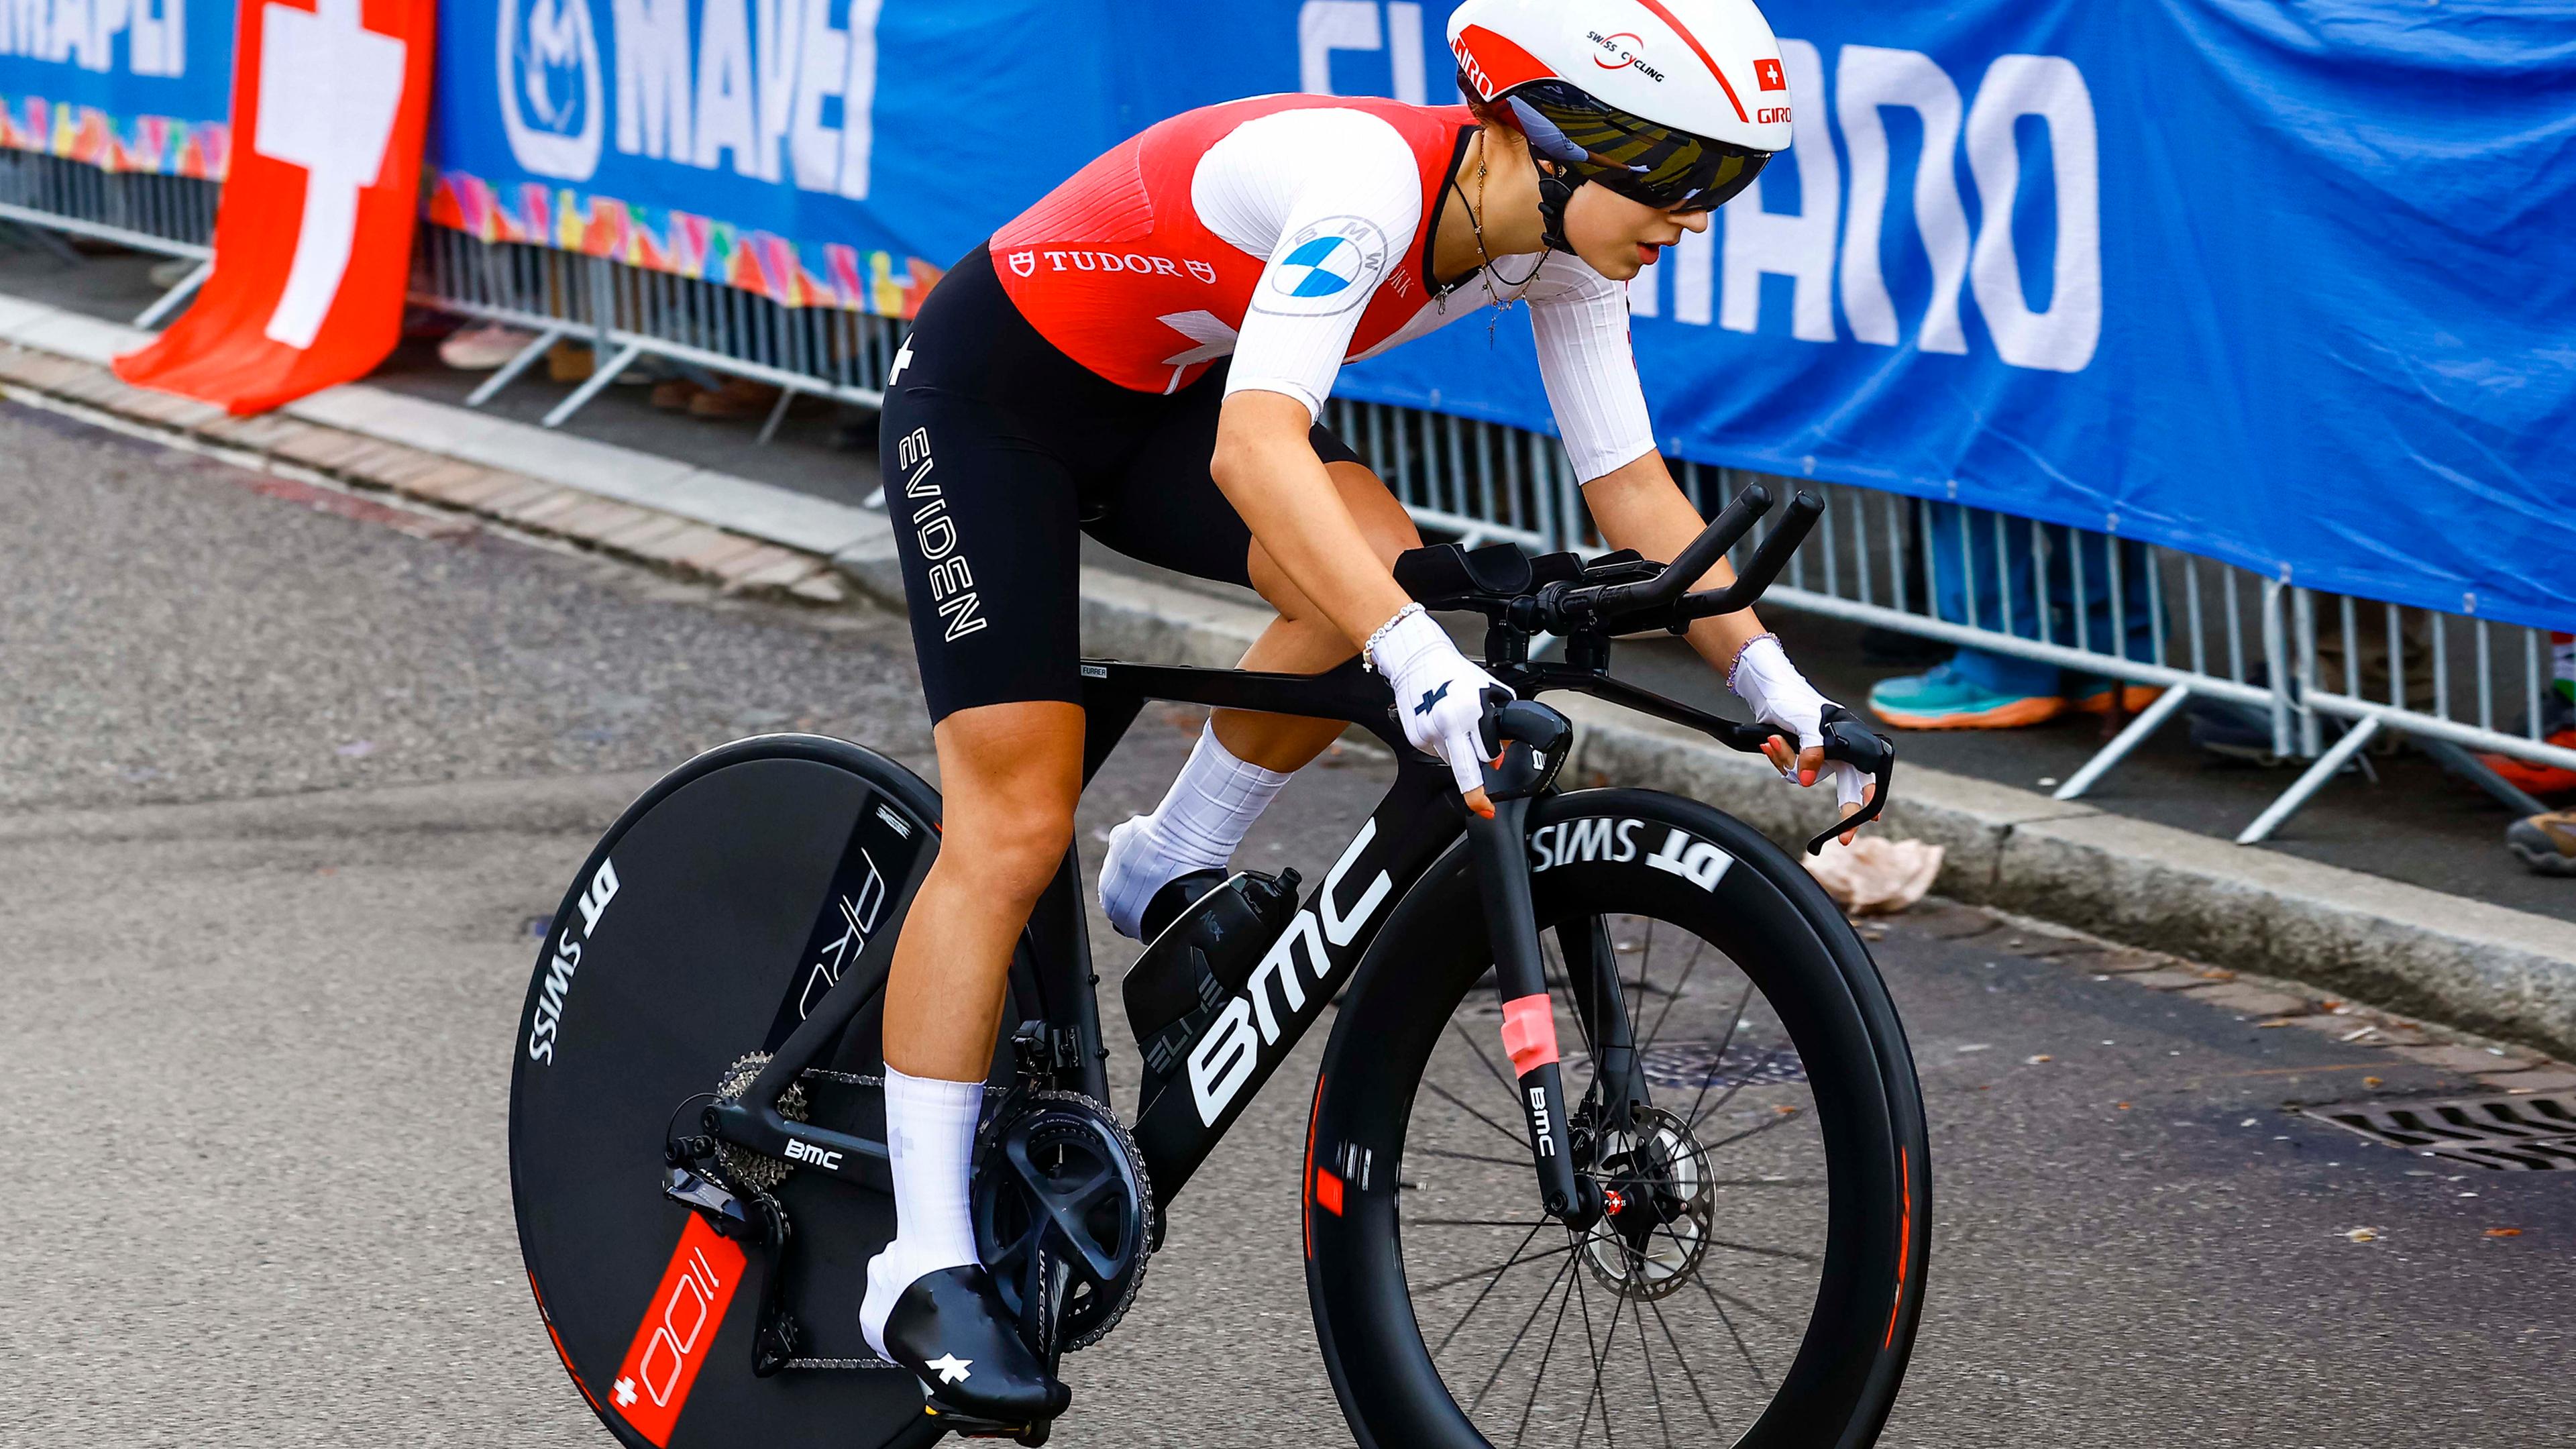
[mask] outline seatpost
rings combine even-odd
[[[1519,1104],[1527,1126],[1541,1201],[1546,1211],[1578,1229],[1589,1228],[1602,1215],[1603,1203],[1597,1184],[1577,1176],[1573,1165],[1567,1106],[1559,1067],[1552,999],[1546,982],[1524,843],[1529,798],[1496,800],[1491,820],[1468,815],[1467,827],[1493,948],[1503,1018],[1502,1037],[1516,1075]]]

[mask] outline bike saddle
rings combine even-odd
[[[883,1337],[888,1354],[922,1381],[928,1412],[960,1434],[982,1434],[1043,1435],[1046,1423],[1064,1413],[1070,1402],[1070,1390],[1048,1373],[1024,1341],[986,1269],[980,1263],[926,1273],[903,1292],[886,1321]]]

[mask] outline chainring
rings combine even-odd
[[[718,1157],[724,1169],[738,1184],[763,1193],[774,1191],[792,1171],[792,1165],[784,1159],[762,1154],[728,1141],[718,1144]],[[729,1103],[739,1100],[773,1058],[767,1052],[754,1052],[742,1056],[727,1067],[714,1093],[718,1101]],[[791,1083],[776,1103],[781,1116],[798,1122],[807,1121],[807,1099],[801,1083]]]
[[[1145,1160],[1129,1131],[1106,1106],[1081,1093],[1050,1091],[1029,1095],[993,1124],[974,1179],[972,1201],[978,1249],[1011,1312],[1022,1315],[1026,1289],[1034,1281],[1042,1299],[1063,1284],[1053,1337],[1067,1349],[1086,1348],[1111,1333],[1131,1304],[1144,1278],[1154,1239],[1154,1200]],[[1041,1271],[1047,1264],[1061,1268],[1061,1275]]]

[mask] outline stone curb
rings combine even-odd
[[[1919,768],[1902,770],[1885,828],[1946,847],[1939,891],[1956,900],[2007,909],[2190,959],[2324,986],[2358,999],[2576,1056],[2576,934],[2565,923],[2266,851],[2249,849],[1973,778]],[[838,604],[849,586],[898,612],[904,605],[891,528],[882,515],[641,453],[355,384],[331,389],[264,417],[232,418],[205,404],[125,386],[105,364],[149,335],[19,299],[0,297],[0,393],[275,471],[382,491],[744,591]],[[1556,699],[1584,727],[1569,778],[1675,789],[1727,810],[1792,848],[1817,826],[1817,807],[1761,764],[1677,727],[1583,697]],[[1264,610],[1132,576],[1085,567],[1080,608],[1085,647],[1099,654],[1221,667],[1233,663],[1268,619]]]

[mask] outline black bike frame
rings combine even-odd
[[[1466,831],[1471,818],[1446,767],[1410,748],[1394,720],[1387,686],[1355,663],[1319,676],[1084,661],[1086,785],[1149,699],[1353,722],[1389,744],[1399,764],[1394,783],[1260,963],[1247,987],[1202,1034],[1184,1065],[1143,1105],[1133,1127],[1161,1207],[1171,1201],[1353,974],[1394,906]],[[885,1145],[879,1139],[786,1119],[775,1103],[800,1072],[823,1064],[847,1025],[881,986],[897,932],[883,932],[785,1043],[742,1099],[708,1108],[706,1126],[727,1141],[882,1191],[891,1191]],[[1027,937],[1045,1000],[1070,1019],[1045,1023],[1063,1037],[1043,1044],[1054,1070],[1072,1072],[1087,1093],[1108,1102],[1105,1058],[1077,859],[1071,852],[1033,914]],[[1543,1096],[1532,1102],[1533,1152],[1553,1211],[1579,1210],[1564,1142],[1566,1115],[1550,1063]],[[1566,940],[1570,960],[1599,960],[1590,989],[1576,993],[1585,1028],[1599,1052],[1622,1050],[1625,1013],[1615,972],[1588,940]],[[1535,951],[1516,953],[1498,938],[1498,954],[1530,957],[1502,963],[1509,995],[1543,993]],[[1525,688],[1584,687],[1585,679],[1528,677],[1506,666],[1502,673]],[[1483,849],[1519,867],[1522,900],[1526,901],[1526,857],[1497,839]],[[924,871],[918,868],[898,891],[906,911]],[[1522,812],[1507,803],[1497,822],[1516,834]]]

